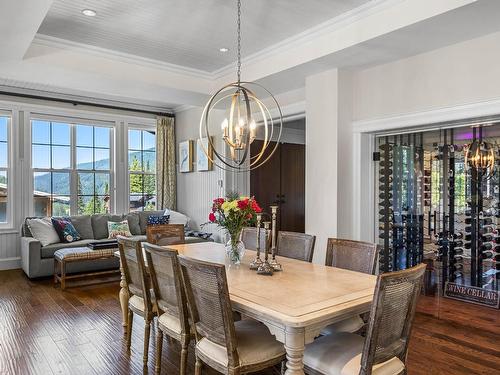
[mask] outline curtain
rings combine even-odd
[[[156,144],[157,156],[157,209],[176,209],[176,166],[175,135],[175,121],[173,117],[166,117],[162,116],[157,118]]]

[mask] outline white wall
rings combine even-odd
[[[194,172],[184,173],[177,172],[177,209],[191,218],[190,225],[193,229],[200,229],[200,225],[207,222],[213,199],[225,195],[226,178],[224,171],[214,166],[213,171],[196,172],[196,141],[199,137],[199,124],[202,112],[202,107],[198,107],[176,113],[176,139],[177,145],[181,142],[187,140],[193,140],[194,148],[193,160],[194,164],[193,168]],[[215,110],[212,116],[217,123],[222,122],[224,118],[222,111]],[[216,227],[210,225],[203,228],[204,231],[213,232],[216,239],[219,239],[219,232]],[[219,138],[215,138],[216,147],[223,141]]]
[[[354,120],[361,120],[381,118],[419,112],[496,99],[500,98],[500,32],[488,35],[411,57],[361,71],[354,75]]]
[[[338,150],[337,146],[338,142],[337,134],[338,128],[338,70],[334,69],[308,77],[306,81],[306,142],[305,227],[306,233],[317,235],[314,256],[314,261],[318,263],[324,262],[327,241],[327,237],[335,237],[337,233],[337,220],[338,204],[337,191],[338,175],[337,166]]]

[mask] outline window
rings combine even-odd
[[[32,164],[34,176],[34,212],[36,216],[66,216],[72,214],[83,214],[104,213],[110,211],[110,184],[111,156],[110,147],[112,130],[108,127],[100,127],[96,126],[39,120],[32,120]]]
[[[6,223],[9,221],[8,208],[9,203],[8,198],[9,191],[8,187],[9,165],[8,128],[9,130],[10,117],[0,116],[0,223]]]
[[[156,205],[156,140],[155,131],[149,130],[131,129],[128,133],[128,140],[129,144],[128,149],[129,181],[129,205],[130,211],[145,210],[154,210]]]

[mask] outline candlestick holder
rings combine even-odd
[[[256,253],[257,251],[256,257],[250,264],[250,269],[253,270],[258,270],[261,265],[262,265],[263,261],[261,260],[260,253],[260,229],[262,217],[262,213],[261,215],[260,213],[256,215],[256,236],[257,234]]]
[[[276,219],[278,207],[277,205],[272,205],[271,207],[270,205],[272,216],[272,236],[271,251],[272,257],[270,262],[269,263],[275,272],[276,271],[282,271],[282,265],[276,261]]]
[[[264,222],[265,234],[266,238],[265,245],[265,252],[264,261],[259,267],[257,270],[257,274],[264,275],[272,276],[274,272],[274,271],[273,267],[269,264],[268,258],[269,254],[267,235],[268,235],[270,222]]]

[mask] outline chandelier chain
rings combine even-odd
[[[240,84],[241,78],[241,0],[237,0],[237,77],[238,85]]]

